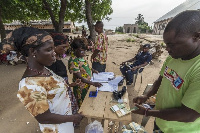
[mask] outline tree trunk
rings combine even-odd
[[[64,22],[65,15],[66,11],[67,4],[67,0],[61,0],[61,5],[59,13],[59,19],[58,32],[63,32]]]
[[[56,32],[59,32],[59,23],[57,22],[53,13],[50,6],[46,0],[43,0],[43,3],[45,8],[48,12],[52,21],[52,23],[54,27]]]
[[[1,41],[6,37],[6,35],[5,29],[1,15],[1,7],[0,10],[0,27]]]
[[[93,25],[93,20],[92,15],[91,11],[92,13],[91,8],[91,4],[89,0],[85,0],[86,15],[87,22],[90,33],[91,38],[93,42],[95,42],[96,32],[95,31],[95,27]]]

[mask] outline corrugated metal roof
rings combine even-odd
[[[154,23],[157,22],[170,18],[174,17],[175,16],[181,12],[185,11],[186,10],[196,10],[200,9],[200,0],[186,0],[186,1],[173,9],[169,12],[164,15],[155,21]]]

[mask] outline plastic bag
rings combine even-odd
[[[103,128],[100,122],[99,122],[95,120],[95,121],[86,126],[85,131],[85,133],[103,133]]]

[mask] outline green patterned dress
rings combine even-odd
[[[73,73],[73,82],[74,82],[79,78],[74,75],[74,74],[80,72],[82,77],[88,80],[91,80],[92,73],[88,63],[84,58],[78,58],[75,56],[71,56],[68,62],[68,71],[69,69],[70,73]],[[79,107],[80,107],[86,95],[88,90],[89,90],[90,85],[86,83],[81,82],[80,86],[77,86],[73,87],[73,91],[76,98],[78,102]]]

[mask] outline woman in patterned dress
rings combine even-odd
[[[35,28],[27,27],[22,27],[15,30],[7,36],[4,42],[3,48],[11,47],[12,48],[28,58],[28,65],[25,71],[19,84],[19,88],[17,96],[19,99],[30,113],[39,122],[40,130],[44,133],[74,133],[73,123],[78,124],[83,117],[81,114],[72,115],[71,102],[67,91],[68,87],[64,79],[58,76],[44,66],[50,66],[56,60],[55,56],[53,38],[46,32]]]
[[[77,38],[75,39],[74,39],[71,45],[71,49],[72,48],[74,53],[73,53],[68,62],[68,68],[71,74],[72,72],[73,74],[73,81],[76,81],[76,79],[81,79],[81,84],[78,86],[73,87],[73,91],[76,98],[78,102],[79,107],[80,107],[86,95],[88,90],[89,90],[90,85],[92,85],[96,87],[100,87],[101,85],[100,83],[96,82],[91,82],[90,79],[91,81],[92,72],[94,73],[98,73],[97,71],[89,67],[89,65],[85,58],[84,59],[86,47],[84,43],[81,39]]]

